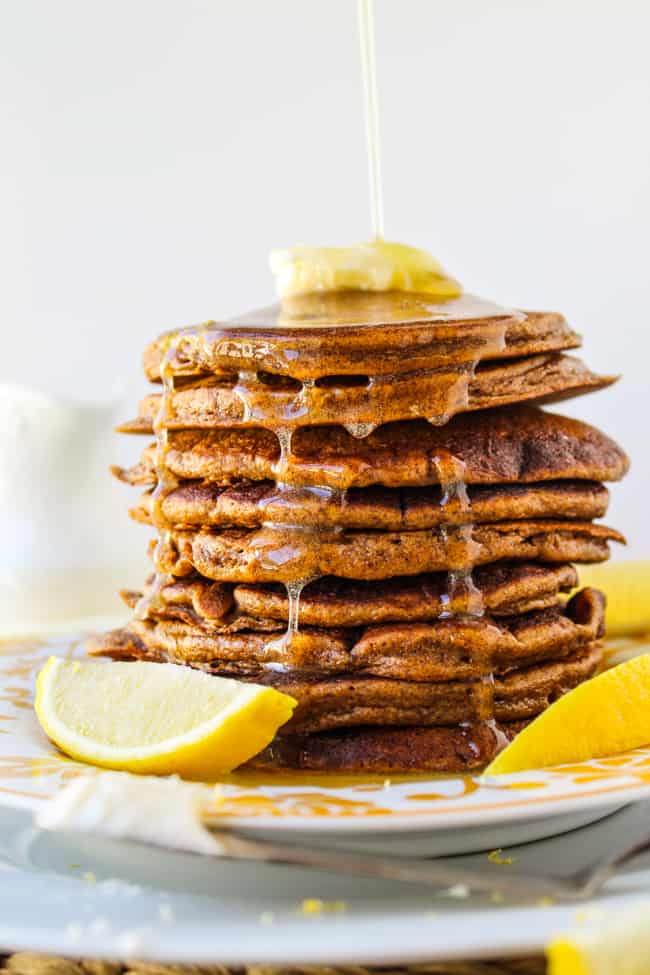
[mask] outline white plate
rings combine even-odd
[[[483,895],[454,899],[423,887],[343,877],[286,867],[222,861],[87,836],[47,834],[33,829],[31,813],[85,768],[59,754],[41,733],[32,711],[34,675],[49,653],[83,654],[79,639],[10,641],[0,647],[0,802],[17,808],[0,808],[0,868],[7,882],[0,885],[0,945],[6,950],[32,949],[55,953],[231,964],[379,964],[514,955],[541,950],[550,937],[566,928],[576,916],[576,907],[502,902]],[[489,870],[560,873],[578,868],[645,821],[649,810],[642,804],[605,816],[610,808],[650,794],[650,752],[649,748],[614,759],[485,783],[476,777],[406,778],[386,786],[381,780],[294,777],[292,781],[243,779],[225,784],[223,814],[237,827],[316,842],[378,847],[385,852],[440,852],[497,847],[562,831],[598,816],[601,821],[570,833],[507,851],[517,862],[506,867],[489,861],[484,853],[461,859]],[[599,904],[617,904],[650,891],[650,860],[610,884]],[[310,914],[303,902],[321,900],[322,911]]]
[[[387,780],[360,776],[249,774],[234,775],[223,783],[218,812],[233,826],[265,835],[290,832],[293,838],[314,842],[321,837],[330,844],[385,851],[388,842],[392,853],[437,855],[465,852],[538,839],[591,822],[623,804],[650,795],[650,748],[623,755],[555,769],[482,780],[480,776],[433,777],[405,776]],[[32,810],[57,793],[63,784],[88,768],[59,754],[40,730],[32,709],[34,678],[49,654],[83,656],[82,637],[6,641],[0,648],[0,802]]]
[[[526,903],[522,898],[497,904],[488,894],[456,899],[423,887],[341,877],[285,867],[223,861],[90,837],[41,833],[32,829],[29,812],[0,808],[0,945],[6,950],[28,949],[67,955],[150,958],[162,962],[297,965],[388,964],[522,955],[541,951],[548,940],[591,912],[647,897],[650,890],[650,858],[635,864],[635,869],[609,884],[603,898],[580,905]],[[650,810],[645,803],[628,808],[580,831],[506,851],[517,860],[511,867],[494,864],[483,854],[458,859],[498,874],[504,870],[559,874],[579,868],[650,820]],[[323,900],[322,913],[305,911],[305,899]]]

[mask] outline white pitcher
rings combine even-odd
[[[109,464],[124,456],[124,447],[113,432],[114,423],[128,415],[128,410],[115,402],[101,405],[70,404],[24,386],[0,383],[0,635],[63,628],[100,617],[126,618],[128,614],[117,596],[117,589],[140,584],[146,573],[147,532],[130,522],[126,509],[135,498],[108,473]],[[132,460],[144,441],[135,437],[131,447]]]

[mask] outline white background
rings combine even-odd
[[[370,235],[355,2],[346,0],[4,0],[0,4],[0,326],[2,333],[0,380],[28,383],[70,399],[106,400],[119,393],[135,398],[140,350],[159,330],[267,304],[273,290],[266,264],[269,248],[296,243],[347,243]],[[616,487],[609,520],[629,534],[632,556],[650,553],[648,429],[650,146],[650,5],[635,0],[523,2],[472,0],[378,0],[376,16],[387,236],[431,249],[467,288],[505,303],[562,310],[585,338],[585,355],[596,370],[623,372],[619,386],[561,407],[600,425],[627,446],[635,465],[625,484]]]

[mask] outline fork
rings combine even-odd
[[[222,855],[231,858],[312,868],[351,876],[387,879],[394,881],[431,886],[441,889],[465,888],[469,891],[486,892],[530,898],[550,897],[555,900],[578,901],[594,896],[621,867],[650,849],[650,831],[645,824],[643,836],[616,849],[608,850],[595,862],[563,877],[547,877],[510,873],[504,870],[489,872],[484,869],[473,869],[446,863],[444,859],[422,861],[397,857],[371,855],[321,848],[311,848],[288,844],[281,845],[263,840],[251,839],[232,832],[219,832],[218,837],[223,849]]]

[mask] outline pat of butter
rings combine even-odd
[[[368,291],[373,292],[396,291],[411,292],[435,296],[442,299],[458,297],[462,292],[460,284],[447,275],[439,263],[428,252],[403,244],[378,240],[347,247],[313,247],[301,245],[289,249],[272,251],[270,255],[270,268],[276,279],[276,286],[280,298],[315,293],[347,291]]]

